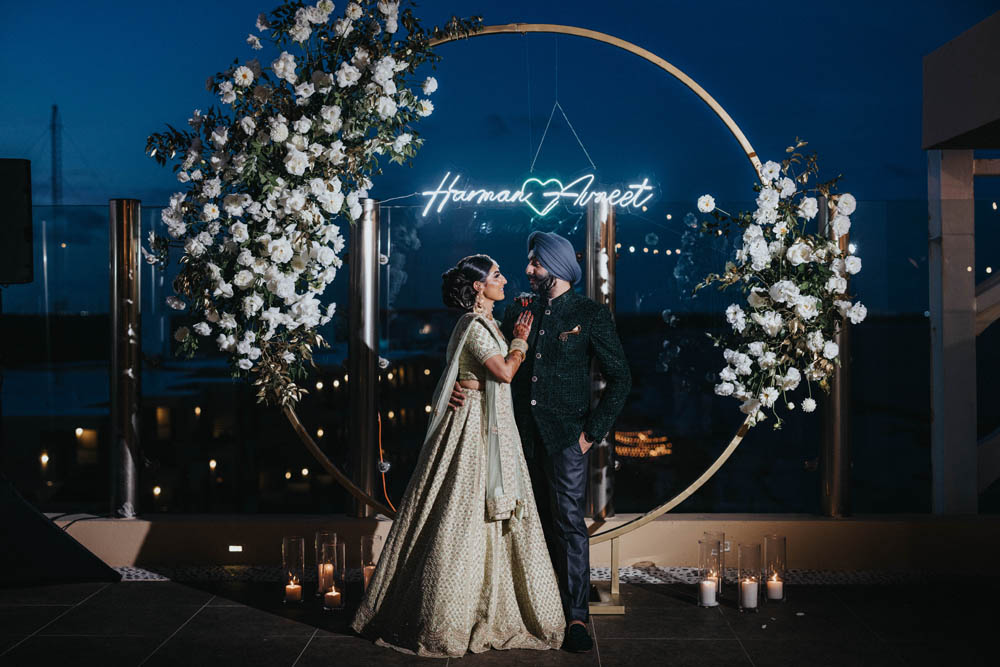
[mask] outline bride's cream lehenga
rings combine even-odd
[[[528,473],[513,413],[509,385],[496,382],[482,363],[491,356],[508,354],[507,344],[493,321],[471,313],[462,316],[449,342],[447,357],[449,362],[436,391],[431,423],[416,467],[405,492],[369,586],[351,628],[383,645],[407,653],[431,657],[460,657],[468,651],[479,653],[492,649],[559,649],[566,626],[556,579],[528,481]],[[465,404],[455,411],[447,407],[454,379],[478,379],[485,390],[465,390]]]

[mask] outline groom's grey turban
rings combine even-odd
[[[528,238],[528,252],[530,257],[532,252],[546,270],[555,277],[565,280],[572,284],[578,283],[582,276],[582,272],[572,245],[569,240],[555,233],[535,231]]]

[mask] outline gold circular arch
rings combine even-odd
[[[481,36],[500,34],[548,33],[570,35],[605,43],[622,49],[658,66],[694,92],[715,113],[738,142],[754,169],[756,175],[760,178],[762,165],[756,153],[739,127],[713,97],[685,73],[664,59],[632,43],[597,31],[565,25],[516,23],[503,25],[487,26],[476,32],[460,36],[441,37],[430,41],[431,47]],[[703,473],[686,488],[668,501],[622,525],[590,535],[590,544],[597,544],[616,539],[643,526],[679,505],[708,481],[728,459],[742,441],[750,427],[749,416],[738,429],[723,452]],[[286,406],[283,411],[299,437],[325,470],[355,498],[390,518],[395,518],[396,513],[361,489],[326,456],[300,422],[294,409]]]
[[[739,144],[753,167],[756,175],[760,179],[762,165],[759,158],[741,129],[717,101],[693,79],[671,63],[647,50],[625,40],[600,32],[578,27],[555,24],[515,23],[511,24],[487,26],[478,31],[466,35],[442,37],[429,41],[432,47],[448,43],[487,35],[540,33],[561,34],[579,37],[611,45],[633,54],[661,68],[691,90],[717,115]],[[748,417],[738,429],[726,448],[715,461],[689,486],[671,499],[636,518],[615,528],[592,534],[589,541],[592,545],[616,539],[643,526],[676,507],[706,483],[721,467],[737,448],[750,428]]]

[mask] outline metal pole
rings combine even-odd
[[[614,315],[615,309],[615,209],[606,203],[598,204],[591,202],[587,209],[586,245],[585,262],[587,296],[597,302],[608,306]],[[587,516],[598,520],[614,516],[614,432],[612,431],[600,442],[594,443],[590,456],[587,495]],[[591,369],[591,407],[596,406],[606,385],[595,361]]]
[[[363,203],[363,214],[351,230],[349,255],[350,273],[349,350],[349,377],[351,402],[349,440],[352,446],[352,478],[356,485],[370,496],[374,493],[375,463],[377,456],[377,416],[376,395],[378,380],[378,367],[379,233],[379,205],[377,200],[365,199]],[[370,517],[373,511],[366,503],[355,501],[354,516],[360,518]]]
[[[850,515],[851,458],[850,435],[850,335],[849,322],[845,324],[832,340],[838,345],[841,362],[832,375],[830,392],[826,399],[823,414],[823,435],[819,466],[821,478],[821,510],[824,515],[832,517],[842,517]],[[831,237],[828,203],[826,197],[819,197],[819,207],[818,222],[821,235]],[[849,233],[839,239],[840,251],[846,255],[849,250]]]
[[[139,402],[141,383],[140,286],[140,235],[141,201],[133,199],[113,199],[109,201],[110,243],[110,301],[111,331],[110,394],[112,465],[112,489],[111,512],[113,517],[132,518],[136,517],[139,446]]]

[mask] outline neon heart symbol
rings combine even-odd
[[[537,214],[543,217],[555,207],[558,203],[560,198],[560,193],[565,189],[560,180],[556,178],[551,178],[544,181],[540,179],[532,177],[524,181],[521,188],[521,192],[525,194],[522,201],[530,207]],[[532,193],[525,193],[525,188],[532,182],[538,183],[542,189],[552,183],[558,184],[558,191],[547,193],[551,198],[550,202],[540,210],[533,205],[530,199]],[[544,197],[546,193],[542,193]]]

